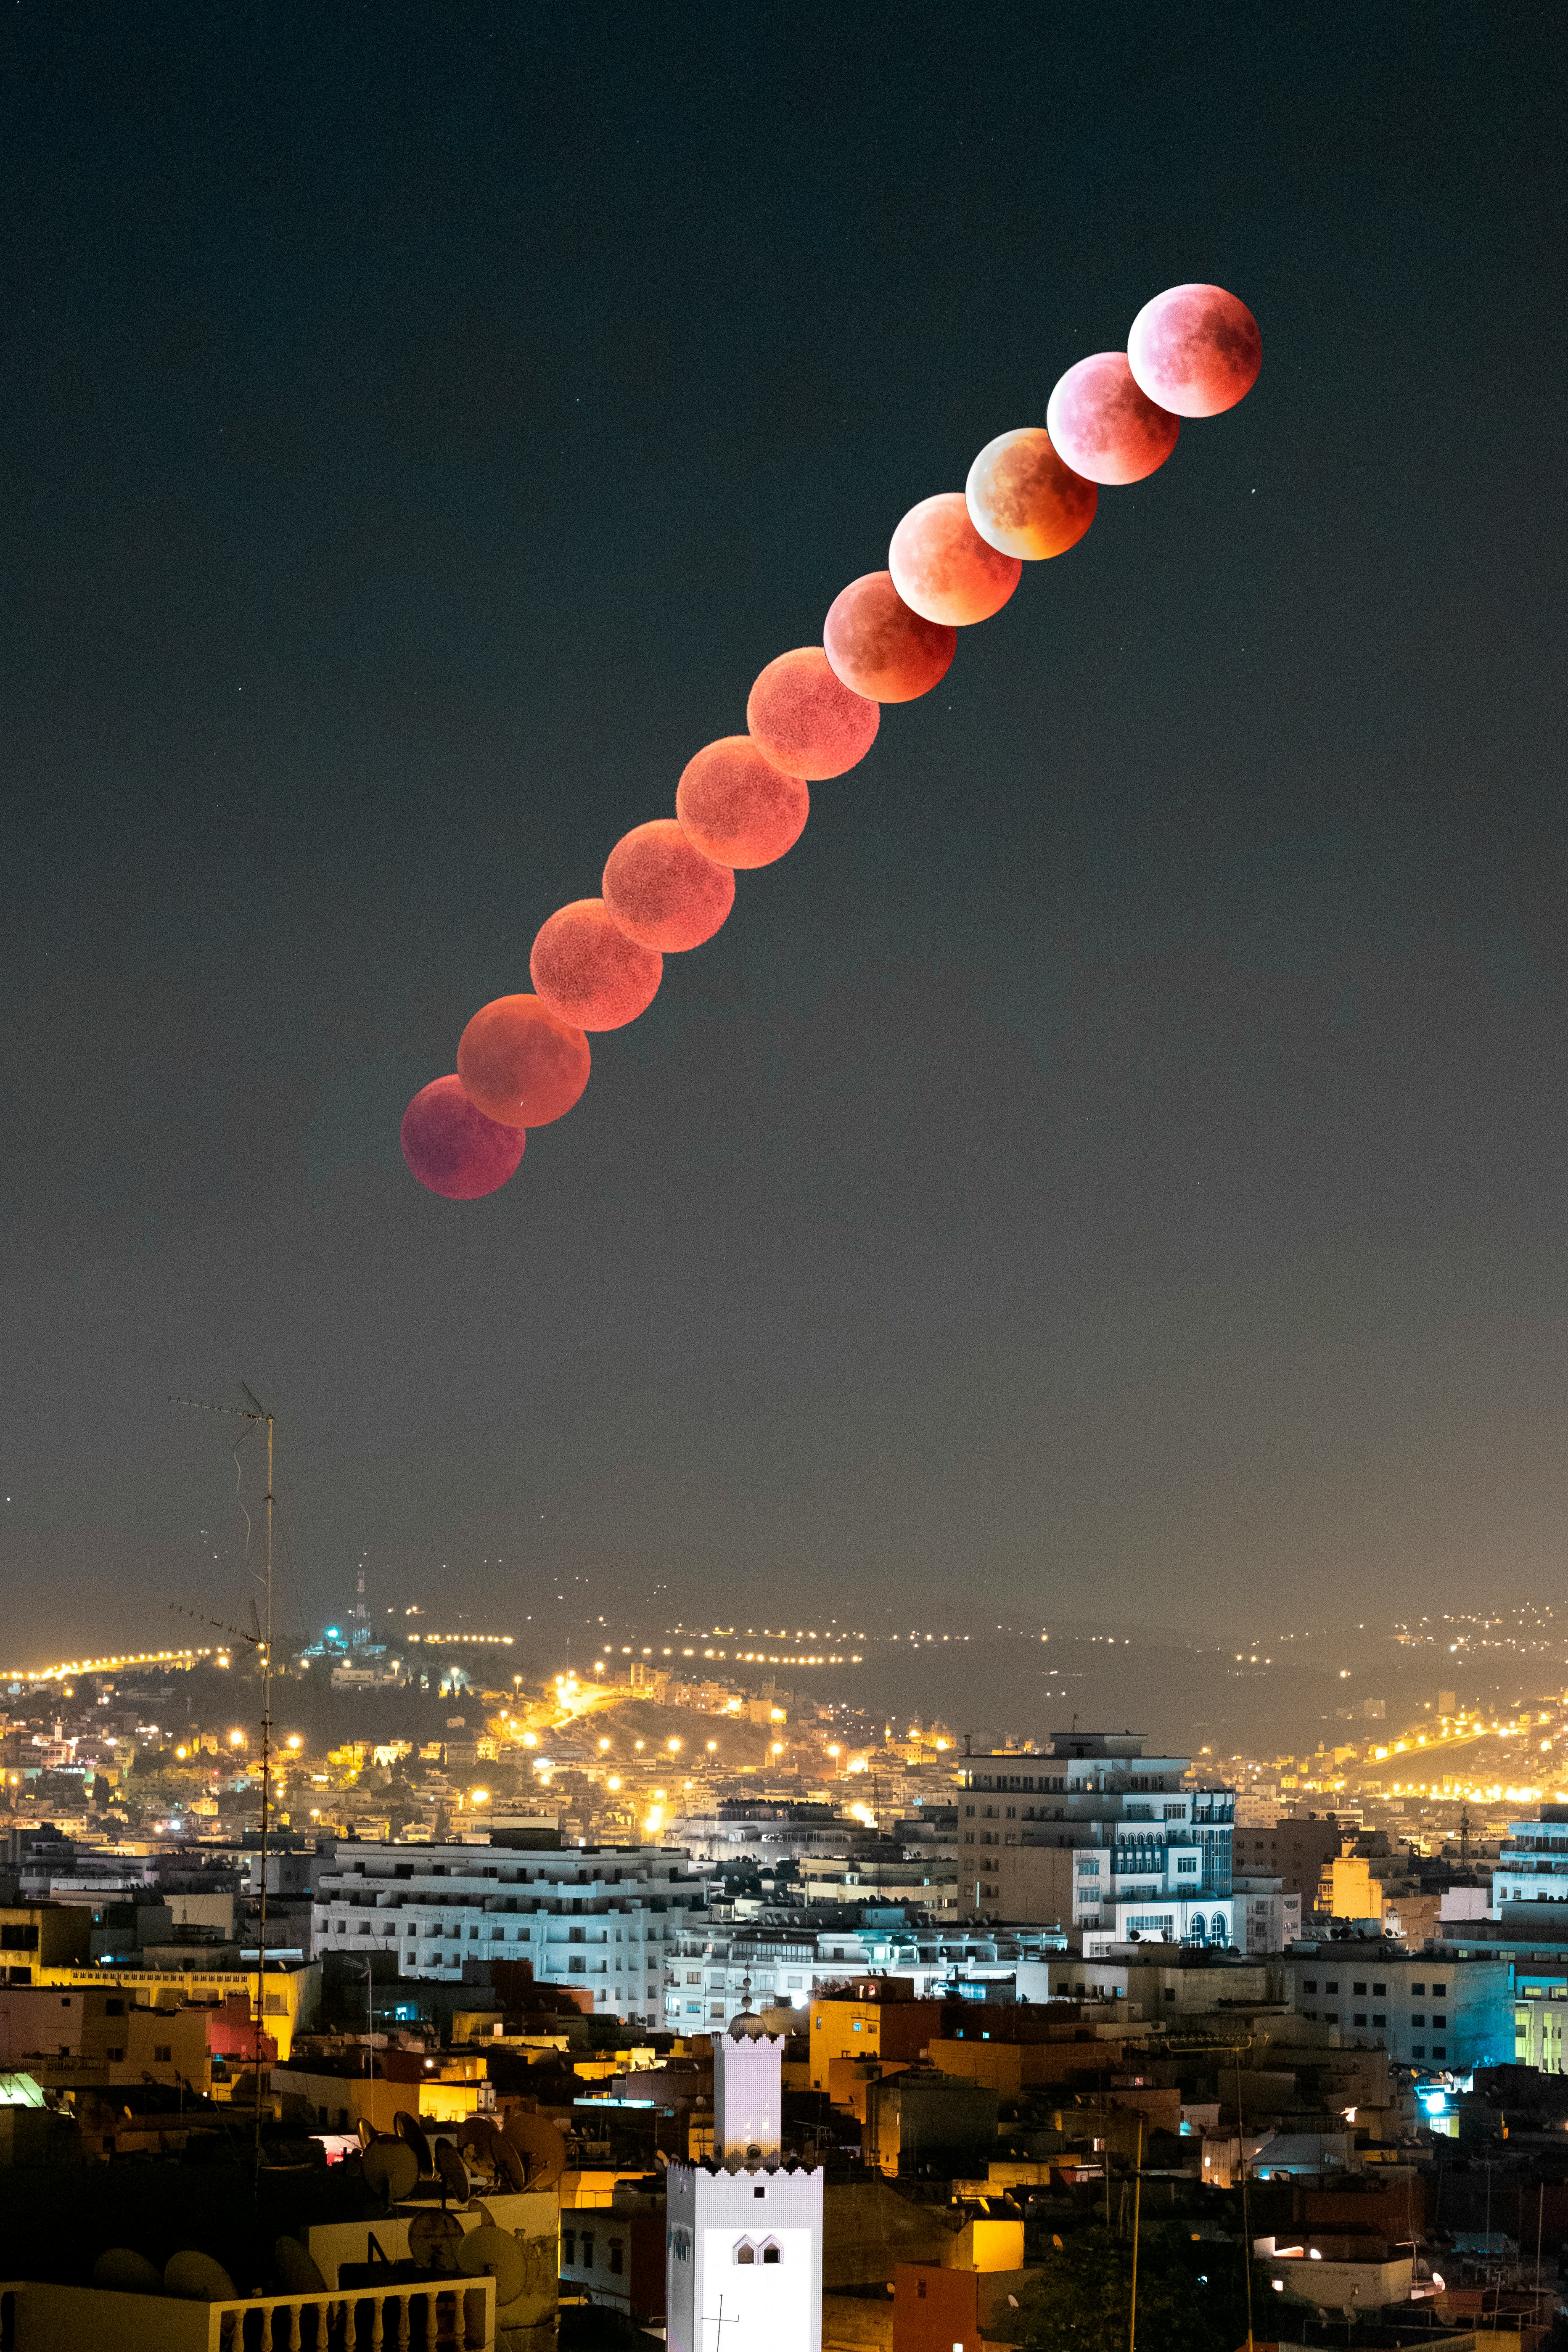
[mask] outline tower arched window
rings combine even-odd
[[[734,2251],[733,2259],[736,2264],[751,2266],[754,2264],[756,2260],[756,2249],[751,2241],[743,2239],[737,2242]]]

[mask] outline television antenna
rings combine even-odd
[[[247,1402],[242,1406],[177,1397],[169,1401],[178,1406],[236,1417],[248,1424],[239,1444],[257,1428],[265,1428],[267,1453],[265,1507],[265,1558],[260,1611],[252,1598],[250,1631],[225,1624],[194,1611],[177,1611],[226,1632],[256,1651],[262,1687],[258,1945],[255,2019],[255,2099],[254,2186],[258,2195],[262,2145],[262,2084],[268,1842],[270,1812],[271,1741],[270,1690],[272,1669],[273,1616],[274,1452],[275,1418],[243,1381],[238,1383]]]

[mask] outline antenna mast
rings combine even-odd
[[[261,1676],[261,1791],[259,1833],[258,1950],[254,2021],[255,2185],[258,2194],[262,2134],[262,2090],[268,1848],[272,1748],[270,1699],[273,1630],[274,1443],[275,1418],[243,1381],[240,1384],[247,1406],[238,1407],[176,1397],[170,1402],[199,1410],[230,1414],[266,1431],[267,1452],[265,1563],[263,1581],[263,1606],[258,1619],[255,1601],[251,1602],[252,1633],[239,1633],[256,1651]]]

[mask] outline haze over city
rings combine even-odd
[[[1563,757],[1563,29],[1548,11],[900,8],[147,5],[84,15],[19,5],[0,26],[0,597],[5,793],[0,887],[0,2338],[17,2352],[463,2341],[479,2352],[1221,2352],[1271,2344],[1568,2345],[1568,1125]]]

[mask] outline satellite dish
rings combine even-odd
[[[194,2301],[209,2303],[238,2300],[237,2290],[226,2271],[216,2260],[195,2249],[183,2249],[171,2255],[163,2273],[163,2291],[174,2296]]]
[[[285,2294],[302,2294],[327,2291],[327,2281],[307,2247],[298,2238],[289,2234],[281,2234],[275,2240],[274,2266]]]
[[[407,2229],[410,2256],[423,2269],[448,2274],[456,2272],[456,2248],[464,2232],[455,2216],[444,2209],[426,2208],[412,2217]]]
[[[510,2304],[521,2294],[526,2278],[525,2257],[516,2237],[494,2226],[479,2228],[464,2236],[457,2251],[458,2271],[475,2279],[488,2275],[495,2279],[497,2305]]]
[[[384,2135],[377,2137],[365,2150],[362,2161],[363,2177],[367,2186],[383,2196],[388,2206],[412,2194],[419,2179],[419,2162],[414,2150],[400,2138]]]
[[[432,2177],[435,2171],[435,2162],[429,2141],[416,2116],[407,2111],[399,2109],[394,2116],[394,2129],[396,2137],[411,2148],[416,2158],[421,2177]]]
[[[461,2204],[467,2204],[471,2192],[470,2176],[467,2165],[452,2141],[444,2138],[437,2141],[436,2148],[436,2165],[445,2195],[449,2194]]]
[[[95,2261],[91,2273],[92,2284],[100,2289],[134,2293],[160,2293],[163,2289],[163,2276],[154,2264],[140,2252],[129,2248],[116,2247],[106,2250]]]
[[[498,2136],[493,2145],[493,2156],[498,2175],[509,2189],[515,2192],[526,2191],[528,2185],[527,2168],[523,2158],[516,2147],[503,2136]]]
[[[527,2168],[527,2186],[530,2190],[546,2189],[559,2181],[567,2166],[567,2149],[563,2136],[547,2116],[527,2109],[515,2108],[508,2112],[504,2135],[523,2158]]]
[[[358,2122],[356,2128],[362,2152],[367,2149],[377,2136],[374,2126],[363,2117]]]

